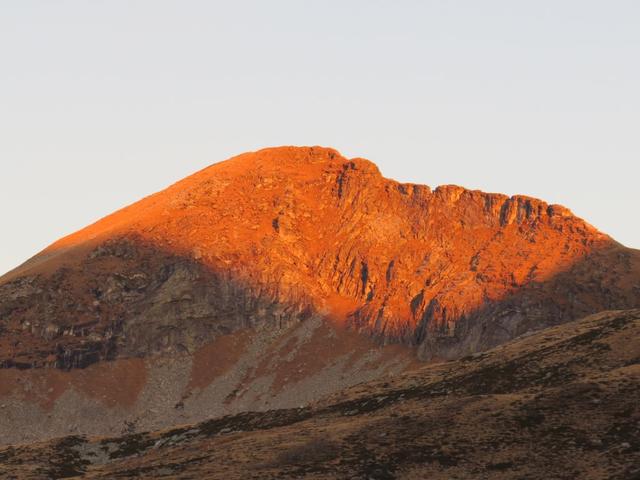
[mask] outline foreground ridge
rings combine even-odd
[[[391,380],[360,385],[319,403],[303,408],[245,413],[163,431],[112,438],[71,437],[38,444],[0,449],[0,474],[33,479],[82,475],[86,478],[137,478],[141,475],[161,478],[348,478],[462,478],[635,478],[640,472],[640,408],[636,401],[640,393],[640,310],[602,313],[516,340],[488,352],[447,363],[423,367]]]

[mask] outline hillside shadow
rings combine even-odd
[[[63,369],[82,368],[97,362],[122,357],[143,357],[165,353],[193,353],[197,348],[219,336],[258,326],[284,328],[317,314],[337,325],[349,324],[348,318],[357,315],[357,309],[342,315],[331,314],[319,300],[298,288],[288,289],[279,282],[265,283],[250,269],[239,270],[238,265],[213,265],[193,255],[163,247],[142,237],[130,235],[80,244],[71,251],[49,252],[49,257],[21,268],[21,275],[0,285],[0,368],[33,368],[50,366]],[[430,314],[439,305],[429,305],[409,342],[418,345],[421,359],[429,360],[454,358],[498,345],[526,332],[561,323],[602,310],[640,307],[640,252],[612,244],[580,259],[543,282],[527,282],[516,290],[457,318],[445,318],[454,329],[432,326]],[[368,330],[370,335],[382,342],[401,342],[407,338],[383,338]]]
[[[486,302],[480,307],[455,319],[454,328],[450,329],[445,325],[432,325],[432,312],[441,306],[436,304],[428,306],[415,333],[414,340],[420,347],[420,357],[424,360],[442,360],[453,359],[497,346],[519,336],[584,317],[605,310],[620,310],[640,307],[640,251],[626,248],[613,243],[608,247],[597,249],[565,268],[557,271],[545,281],[530,281],[498,299]]]

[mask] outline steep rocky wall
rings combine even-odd
[[[251,289],[225,274],[211,271],[195,261],[157,250],[132,239],[121,238],[108,241],[93,249],[76,268],[61,267],[50,276],[38,275],[21,277],[0,286],[0,317],[2,321],[2,335],[0,339],[0,366],[21,368],[54,367],[63,369],[82,368],[101,360],[112,360],[118,357],[143,357],[162,354],[193,353],[201,345],[221,335],[262,324],[281,329],[309,317],[311,311],[302,298],[284,305],[278,304],[271,292]]]
[[[62,368],[81,367],[102,359],[192,351],[215,337],[259,324],[290,325],[316,314],[387,342],[417,345],[423,358],[450,358],[487,348],[548,324],[548,318],[562,322],[607,308],[628,308],[640,305],[640,254],[621,246],[562,207],[527,197],[483,193],[454,186],[431,188],[384,179],[374,164],[364,159],[345,159],[332,149],[283,147],[246,154],[209,167],[56,243],[18,269],[0,280],[0,360],[5,367],[54,366]]]

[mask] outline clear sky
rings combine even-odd
[[[637,212],[640,165],[640,1],[600,0],[337,1],[325,0],[214,1],[118,0],[0,0],[0,273],[11,269],[56,239],[212,163],[245,151],[283,144],[332,146],[346,155],[367,157],[377,163],[385,176],[434,186],[449,183],[510,194],[522,193],[565,205],[627,246],[640,247],[640,225]]]

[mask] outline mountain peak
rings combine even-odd
[[[318,172],[317,167],[323,167],[329,171],[334,170],[348,169],[370,174],[381,176],[379,169],[373,162],[363,158],[357,158],[349,159],[343,156],[336,149],[319,146],[281,146],[264,148],[253,152],[248,152],[231,158],[225,161],[213,164],[202,171],[212,174],[221,174],[222,172],[230,174],[249,174],[256,173],[261,175],[271,173],[303,175],[307,169],[312,175]]]
[[[0,280],[0,395],[18,398],[0,419],[0,430],[13,432],[9,418],[19,418],[40,432],[44,422],[50,434],[69,433],[67,424],[56,424],[47,409],[75,410],[101,402],[125,409],[92,431],[99,433],[121,428],[124,421],[146,428],[201,419],[205,416],[255,408],[296,406],[352,384],[406,370],[420,360],[453,359],[487,349],[536,330],[603,310],[639,307],[640,254],[624,248],[565,209],[527,196],[506,196],[446,185],[435,188],[385,179],[373,163],[361,158],[347,159],[334,150],[320,147],[277,147],[249,153],[212,165],[55,243]],[[25,420],[24,403],[41,405]]]
[[[282,146],[246,153],[213,165],[78,232],[58,241],[11,275],[51,273],[63,267],[81,272],[83,261],[103,245],[125,240],[195,261],[215,272],[225,272],[256,288],[278,292],[278,301],[303,303],[318,311],[331,311],[342,322],[389,338],[422,341],[426,330],[452,332],[457,322],[512,294],[521,287],[547,281],[593,253],[613,246],[615,242],[563,208],[529,197],[486,193],[446,184],[432,191],[428,186],[400,183],[384,178],[375,164],[363,158],[348,159],[332,148]]]

